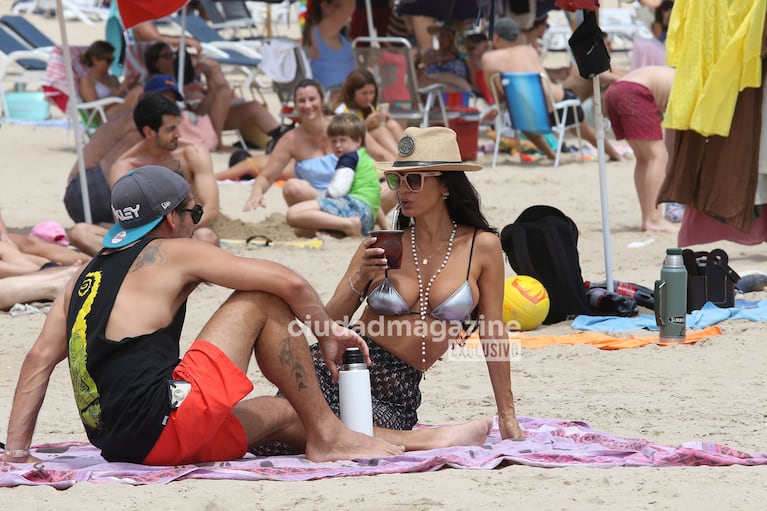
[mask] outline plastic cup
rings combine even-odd
[[[381,115],[381,123],[382,125],[386,123],[386,119],[389,115],[389,103],[379,103],[378,109]]]
[[[378,230],[370,232],[370,236],[375,237],[376,241],[372,247],[383,248],[387,262],[388,269],[397,269],[401,268],[402,256],[402,242],[403,230]]]

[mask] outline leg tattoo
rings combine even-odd
[[[288,366],[293,373],[299,391],[307,388],[305,381],[306,374],[305,369],[298,360],[296,360],[291,348],[291,338],[288,336],[281,341],[282,346],[279,357],[280,363],[285,366]]]

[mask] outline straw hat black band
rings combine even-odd
[[[400,161],[396,161],[392,163],[392,167],[411,167],[428,166],[443,165],[462,164],[462,161],[407,161],[404,160]]]

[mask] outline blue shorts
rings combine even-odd
[[[111,207],[111,192],[101,167],[98,165],[86,170],[90,207],[93,224],[106,223],[114,224],[114,218]],[[63,202],[70,217],[75,222],[84,222],[85,218],[80,181],[81,183],[79,172],[67,185]]]
[[[373,215],[370,207],[363,201],[357,198],[347,195],[339,198],[322,198],[318,199],[320,210],[343,218],[359,217],[362,225],[362,235],[367,236],[373,227]]]

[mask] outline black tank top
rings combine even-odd
[[[78,278],[70,302],[67,319],[69,365],[74,394],[81,418],[90,442],[101,450],[105,460],[141,463],[152,448],[166,423],[170,408],[167,382],[179,360],[179,341],[185,315],[186,303],[182,304],[170,325],[140,336],[118,340],[110,340],[104,335],[116,296],[131,265],[151,239],[144,239],[126,249],[106,254],[98,253]]]

